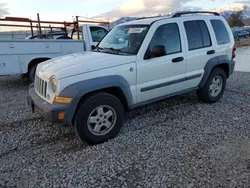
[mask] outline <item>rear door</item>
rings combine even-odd
[[[216,50],[216,44],[212,42],[214,37],[211,33],[212,33],[211,26],[209,30],[208,24],[210,24],[208,20],[204,16],[192,18],[188,17],[181,17],[182,26],[184,31],[184,35],[187,47],[186,52],[187,56],[186,61],[186,80],[184,84],[184,90],[197,87],[201,80],[204,73],[204,68],[206,64],[210,59],[219,55],[221,53]]]

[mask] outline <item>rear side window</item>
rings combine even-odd
[[[194,21],[188,21],[184,22],[184,26],[186,31],[188,42],[189,49],[190,51],[192,50],[199,49],[211,46],[212,45],[210,35],[206,24],[205,21],[201,20],[198,20]]]
[[[198,21],[198,22],[200,26],[201,31],[203,39],[203,47],[207,47],[211,46],[211,40],[210,36],[206,23],[203,21]]]
[[[218,46],[219,45],[226,44],[230,42],[230,39],[229,34],[224,24],[221,20],[211,20],[211,23],[214,30],[216,37]]]

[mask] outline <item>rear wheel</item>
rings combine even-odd
[[[202,89],[197,91],[197,95],[200,100],[206,103],[214,103],[220,100],[222,97],[224,93],[226,85],[226,75],[224,70],[216,67],[216,68],[213,69],[206,83]]]
[[[80,138],[89,144],[93,145],[94,144],[99,144],[104,142],[115,137],[119,133],[122,126],[124,122],[124,109],[122,104],[119,99],[114,96],[107,93],[97,93],[92,95],[82,102],[76,113],[77,113],[73,123],[77,134]]]

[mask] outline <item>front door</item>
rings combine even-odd
[[[144,49],[144,51],[140,50],[138,55],[137,64],[137,103],[158,99],[166,96],[175,94],[182,91],[183,87],[183,83],[185,80],[185,53],[184,44],[180,41],[183,41],[183,37],[180,33],[180,27],[179,23],[177,19],[173,19],[169,20],[159,21],[152,25],[145,39],[141,49]],[[157,47],[164,51],[165,55],[159,57],[155,55],[153,51],[157,50]],[[147,50],[145,53],[145,48]]]

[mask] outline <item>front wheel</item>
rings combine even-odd
[[[93,145],[94,144],[99,144],[109,140],[115,137],[119,133],[122,126],[124,122],[124,109],[122,104],[119,99],[112,95],[107,93],[97,93],[90,96],[82,102],[76,113],[77,113],[73,123],[77,134],[80,138],[89,144]]]
[[[224,93],[226,85],[226,75],[224,70],[216,67],[216,68],[213,69],[206,83],[203,88],[197,91],[197,95],[200,100],[206,103],[214,103],[220,100],[222,97]]]

